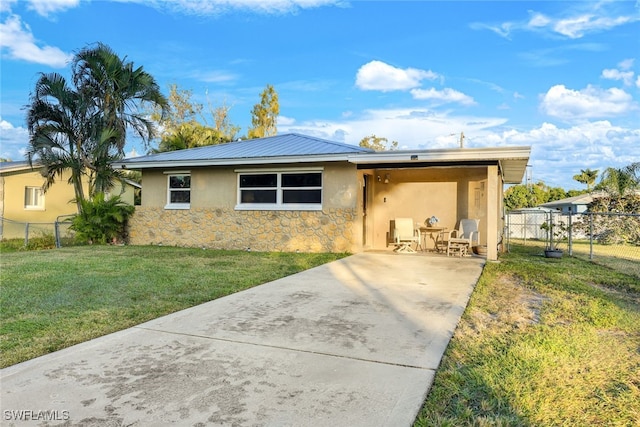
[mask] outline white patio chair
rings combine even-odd
[[[460,222],[459,228],[451,231],[447,244],[447,255],[455,253],[461,256],[466,255],[473,246],[479,245],[480,241],[480,234],[478,229],[479,223],[479,219],[462,219]]]
[[[412,218],[395,218],[394,235],[394,242],[396,246],[395,251],[401,253],[414,253],[417,251],[410,246],[413,244],[419,245],[420,236],[420,232],[416,229]]]

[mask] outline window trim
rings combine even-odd
[[[259,210],[270,211],[275,210],[298,211],[317,211],[322,210],[324,201],[324,188],[325,184],[324,177],[324,167],[312,167],[310,168],[281,168],[259,169],[236,169],[237,190],[237,194],[235,210]],[[283,203],[283,191],[289,189],[295,189],[299,187],[282,187],[282,175],[291,173],[321,173],[321,185],[318,187],[304,187],[305,189],[321,191],[320,203]],[[277,178],[276,187],[262,188],[265,189],[276,189],[276,203],[242,203],[241,200],[242,195],[241,176],[248,174],[276,174]]]
[[[45,211],[45,195],[42,187],[34,186],[25,186],[24,199],[24,209],[34,211]],[[38,199],[40,203],[36,205],[31,204],[27,204],[27,194],[28,190],[38,191],[39,195]],[[33,197],[30,197],[29,203],[33,202]]]
[[[164,172],[167,178],[166,185],[166,203],[163,209],[170,210],[186,210],[190,209],[190,203],[171,203],[171,194],[172,190],[170,187],[170,183],[171,177],[176,176],[190,176],[189,198],[191,199],[192,188],[191,181],[192,176],[190,171],[171,171],[169,172]]]

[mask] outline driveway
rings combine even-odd
[[[381,253],[362,253],[210,302],[4,369],[0,372],[2,425],[53,425],[158,426],[172,424],[190,426],[411,426],[433,381],[434,374],[484,265],[484,259]]]

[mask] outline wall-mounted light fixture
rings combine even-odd
[[[388,173],[386,174],[385,175],[384,183],[387,184],[389,183],[390,179],[390,174]]]
[[[381,182],[381,177],[379,174],[377,177],[377,181],[380,182]]]

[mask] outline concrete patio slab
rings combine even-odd
[[[374,253],[362,253],[226,297],[4,369],[0,372],[2,425],[115,425],[334,426],[411,426],[433,380],[434,374],[482,269],[484,259]]]

